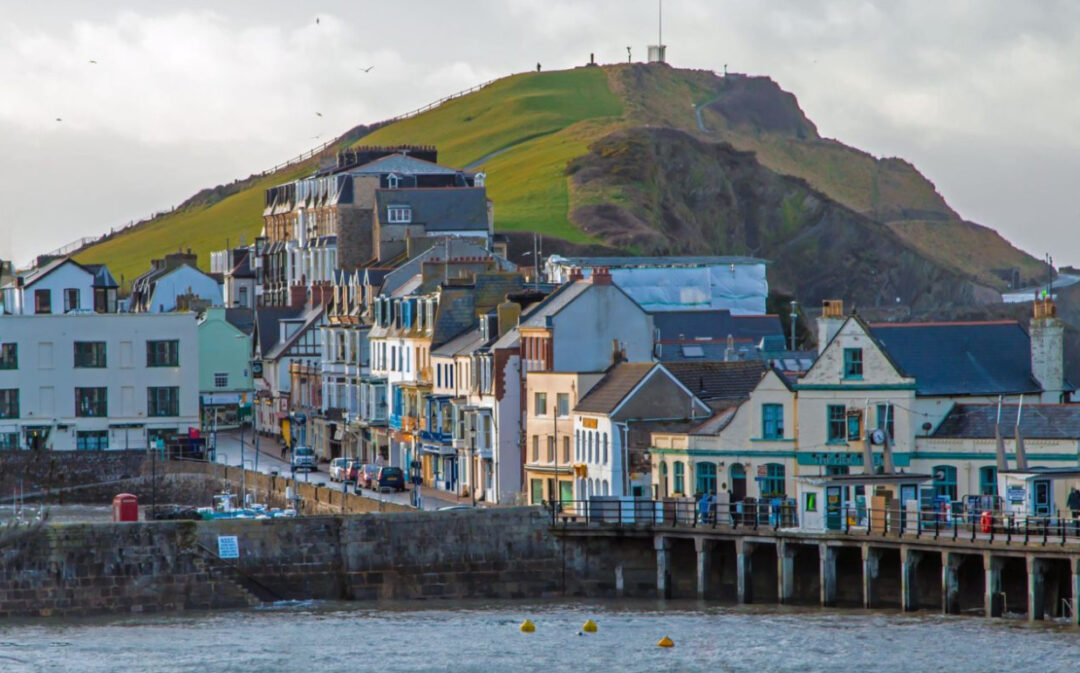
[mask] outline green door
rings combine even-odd
[[[838,486],[828,486],[826,489],[826,529],[836,531],[843,529],[843,488]]]

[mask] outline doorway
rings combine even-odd
[[[1049,480],[1042,479],[1033,481],[1033,513],[1037,516],[1050,516],[1052,507],[1051,488],[1051,483]]]
[[[733,463],[729,470],[730,487],[732,496],[731,502],[739,502],[744,500],[746,496],[746,474],[744,466],[740,463]]]

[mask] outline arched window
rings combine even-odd
[[[604,479],[602,483],[602,492],[604,496],[610,495],[609,494],[609,484],[608,480]]]
[[[673,492],[678,493],[685,494],[685,464],[681,461],[676,461],[674,464],[674,485]]]
[[[575,434],[575,460],[581,463],[581,431],[576,429]]]
[[[715,494],[717,489],[717,468],[715,463],[707,462],[699,462],[695,464],[696,478],[696,493],[710,493]]]
[[[608,461],[608,434],[604,432],[602,436],[603,448],[602,464],[607,465]]]
[[[786,493],[785,465],[777,463],[768,463],[766,466],[766,476],[761,483],[761,493],[762,497],[770,496],[777,497],[784,497]]]
[[[586,438],[587,448],[587,461],[591,463],[593,460],[593,448],[592,433],[586,432],[587,440]]]
[[[997,495],[997,469],[993,465],[979,468],[980,495]]]
[[[950,501],[955,501],[957,498],[956,468],[948,465],[938,465],[933,468],[933,487],[936,496],[944,495],[949,497]]]

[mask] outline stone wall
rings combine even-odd
[[[549,520],[536,507],[445,512],[422,512],[306,517],[286,519],[153,522],[149,523],[53,525],[0,536],[0,616],[83,614],[245,606],[262,599],[341,599],[506,598],[554,596],[563,593],[564,557],[548,526]],[[217,559],[218,536],[236,536],[241,556],[236,563]]]
[[[143,450],[134,451],[117,450],[95,452],[15,451],[0,453],[0,502],[9,502],[15,489],[21,485],[24,493],[30,495],[51,490],[66,489],[94,484],[105,484],[139,476],[145,468],[149,472],[148,454]]]

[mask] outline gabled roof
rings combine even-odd
[[[1000,395],[1041,392],[1041,387],[1031,373],[1030,337],[1020,324],[1014,321],[989,322],[915,323],[877,323],[869,326],[869,332],[904,375],[915,379],[919,396],[973,395]]]
[[[441,242],[425,250],[391,271],[384,276],[382,284],[382,294],[392,294],[401,286],[405,284],[413,277],[421,274],[423,263],[435,259],[445,259],[448,247],[450,262],[467,258],[481,258],[495,260],[496,264],[501,270],[510,271],[516,269],[513,264],[501,257],[491,252],[482,246],[465,239],[452,237],[439,237],[440,242],[448,240],[448,244]]]
[[[1017,419],[1019,413],[1021,435],[1026,439],[1053,439],[1080,440],[1080,405],[1061,405],[1025,404],[1021,412],[1017,404],[1001,406],[1001,432],[1004,438],[1013,438]],[[999,407],[995,404],[956,404],[950,411],[932,434],[933,438],[962,439],[994,439]]]
[[[248,308],[239,307],[235,308],[225,308],[224,319],[233,326],[246,334],[251,335],[253,331],[255,318],[254,311]]]
[[[114,289],[119,287],[117,282],[105,264],[86,264],[82,266],[94,275],[93,287],[109,289]]]
[[[297,319],[302,313],[304,309],[297,307],[260,307],[255,310],[254,325],[257,335],[257,339],[260,357],[267,358],[278,344],[280,335],[278,324],[282,320]]]
[[[587,281],[576,281],[563,284],[545,298],[529,313],[527,317],[523,316],[520,323],[521,327],[546,327],[547,317],[555,315],[577,298],[594,287],[592,283]],[[614,284],[606,287],[618,288]]]
[[[24,287],[28,287],[43,279],[59,268],[69,263],[93,276],[94,272],[90,270],[70,257],[66,257],[53,260],[23,276]]]
[[[433,357],[452,357],[459,354],[465,354],[470,353],[483,345],[484,341],[482,332],[478,326],[477,328],[463,332],[463,333],[451,339],[438,348],[432,350],[430,354]]]
[[[271,360],[275,360],[283,356],[286,352],[305,332],[313,327],[322,317],[325,311],[325,305],[321,304],[303,309],[296,318],[303,321],[302,326],[296,330],[293,334],[283,341],[278,341],[265,357]],[[277,325],[275,324],[274,329],[279,331]]]
[[[718,362],[672,362],[664,363],[664,368],[668,371],[699,399],[708,402],[715,400],[745,398],[751,393],[765,375],[767,369],[764,363],[758,359],[748,361]]]
[[[628,363],[624,362],[611,367],[603,378],[581,399],[575,407],[575,411],[588,413],[611,414],[627,396],[652,370],[657,365],[653,363]]]

